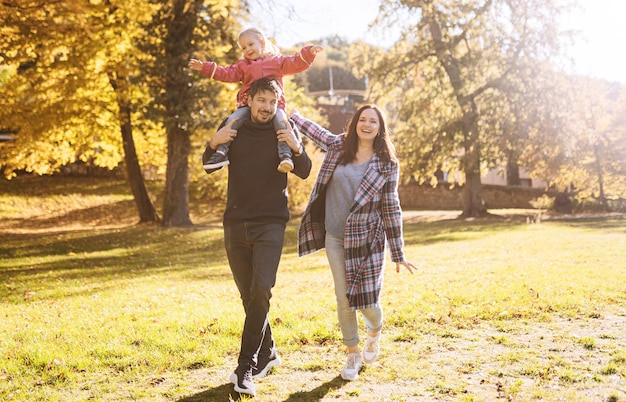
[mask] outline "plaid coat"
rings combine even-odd
[[[392,262],[404,262],[402,227],[402,213],[399,201],[398,190],[399,169],[396,163],[384,163],[378,156],[374,155],[358,189],[346,223],[344,238],[346,265],[347,296],[353,310],[369,308],[379,303],[383,280],[383,271],[385,260],[385,238],[389,246]],[[344,153],[345,136],[333,134],[307,119],[296,114],[291,117],[302,133],[327,152],[312,191],[299,228],[298,250],[300,256],[315,252],[325,247],[325,194],[328,183],[334,172],[340,156]]]

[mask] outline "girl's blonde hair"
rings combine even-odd
[[[277,46],[270,41],[266,37],[259,29],[255,27],[251,27],[241,31],[238,37],[239,41],[241,40],[242,36],[249,35],[253,35],[263,44],[262,55],[264,57],[272,55],[279,55],[280,51]]]

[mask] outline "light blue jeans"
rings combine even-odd
[[[359,345],[359,328],[357,315],[357,311],[350,308],[349,302],[346,293],[346,268],[345,261],[344,240],[326,233],[325,244],[326,252],[334,281],[335,292],[337,303],[337,310],[339,325],[342,332],[344,345],[348,347]],[[380,303],[378,306],[360,310],[365,323],[366,327],[369,332],[379,332],[382,328],[383,315]]]

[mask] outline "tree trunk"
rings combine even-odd
[[[188,134],[184,129],[170,128],[167,133],[168,143],[168,153],[164,199],[163,220],[163,226],[191,226],[192,224],[189,214],[188,181],[188,157],[190,150],[190,139]]]
[[[464,189],[464,200],[463,211],[461,217],[465,218],[486,216],[487,212],[484,202],[481,195],[482,185],[481,180],[480,161],[481,157],[480,146],[478,139],[478,128],[476,125],[476,112],[474,102],[470,101],[467,105],[462,105],[463,111],[463,133],[465,140],[463,164],[466,181]]]
[[[462,131],[464,138],[464,171],[466,178],[466,184],[464,188],[464,203],[462,217],[479,217],[488,214],[480,193],[482,188],[480,170],[480,155],[479,131],[477,120],[478,112],[473,97],[464,95],[464,86],[459,63],[456,59],[444,40],[439,23],[432,15],[423,15],[428,19],[428,23],[435,47],[437,60],[446,72],[459,106],[462,112]],[[422,7],[422,11],[426,13],[432,13],[432,10],[427,10]]]
[[[158,215],[149,197],[141,171],[132,134],[131,113],[130,96],[127,78],[111,71],[108,75],[110,83],[115,92],[119,110],[119,121],[123,143],[125,165],[126,167],[126,177],[131,189],[133,196],[139,215],[140,223],[156,222],[160,221]]]
[[[599,189],[599,196],[600,200],[605,212],[611,212],[610,207],[606,198],[604,187],[604,182],[602,166],[600,159],[600,152],[598,148],[597,144],[593,146],[595,157],[595,165],[596,173],[598,177]]]
[[[166,33],[163,41],[164,49],[163,60],[165,80],[163,100],[168,143],[168,155],[162,224],[167,227],[174,226],[192,226],[189,214],[188,177],[188,159],[191,148],[190,133],[186,130],[192,119],[191,111],[193,106],[193,100],[191,96],[191,78],[187,69],[188,60],[194,49],[192,42],[193,31],[197,24],[197,17],[198,11],[202,6],[203,0],[174,0],[167,3],[165,7],[169,8],[165,22]]]

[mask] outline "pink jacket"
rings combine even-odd
[[[306,46],[292,56],[281,55],[269,56],[252,61],[245,59],[241,59],[229,66],[222,67],[213,62],[204,62],[201,73],[207,77],[222,82],[241,82],[242,86],[237,96],[237,107],[247,106],[247,100],[251,84],[257,80],[263,78],[275,78],[283,88],[282,76],[291,75],[304,71],[309,68],[315,57],[311,50],[312,46]],[[279,100],[278,107],[285,110],[285,99],[283,94]]]

